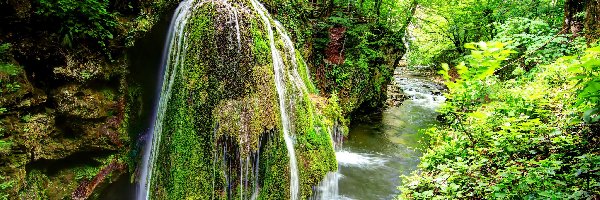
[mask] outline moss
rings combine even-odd
[[[187,52],[179,69],[172,73],[177,73],[167,110],[162,133],[161,147],[155,168],[152,185],[158,188],[153,194],[158,199],[179,199],[183,198],[200,199],[214,198],[219,199],[249,197],[255,184],[250,182],[258,177],[259,199],[289,199],[289,160],[283,137],[282,127],[269,42],[264,25],[256,13],[239,12],[240,42],[241,48],[238,48],[235,29],[231,24],[231,7],[242,6],[237,4],[225,5],[220,2],[209,2],[196,9],[186,28]],[[286,99],[294,104],[292,112],[294,131],[298,139],[297,148],[302,179],[302,197],[307,198],[311,193],[311,187],[319,182],[327,171],[337,170],[334,154],[325,123],[307,93],[295,98],[299,92],[291,82],[287,81],[286,86],[290,99]],[[287,52],[282,51],[287,66],[291,65]],[[277,38],[277,47],[280,51],[284,49],[283,42]],[[245,175],[246,167],[251,171],[258,170],[258,176],[254,174]],[[257,167],[254,163],[260,163]]]
[[[252,48],[253,54],[258,65],[265,65],[271,63],[271,56],[269,53],[270,49],[269,44],[268,37],[264,32],[266,26],[257,20],[261,19],[257,16],[249,19],[251,21],[251,25],[250,29],[252,34],[252,38],[253,44]]]
[[[63,160],[53,161],[45,161],[34,163],[30,165],[25,178],[25,187],[19,191],[19,197],[26,199],[70,199],[74,190],[83,182],[92,180],[101,170],[113,160],[113,156],[96,156],[98,157],[84,158],[71,158]]]
[[[11,107],[18,103],[24,99],[30,94],[34,92],[34,89],[23,69],[22,66],[10,63],[6,63],[0,62],[0,107]]]
[[[296,103],[296,117],[294,121],[296,129],[297,146],[296,147],[299,160],[300,180],[302,180],[301,189],[302,198],[306,200],[312,193],[312,186],[317,185],[325,176],[327,172],[337,171],[337,163],[333,149],[333,145],[330,138],[329,127],[333,127],[328,122],[330,120],[321,115],[318,115],[315,105],[310,99],[308,94],[304,94],[301,100]]]
[[[261,192],[258,199],[290,199],[289,182],[290,179],[289,174],[289,159],[284,141],[278,134],[272,137],[278,137],[269,141],[269,142],[265,147],[266,151],[262,154],[261,159],[262,163],[260,167],[261,173],[259,174],[265,174],[262,177],[262,185]]]
[[[80,85],[75,84],[71,84],[59,88],[54,92],[52,97],[57,105],[57,112],[62,115],[84,119],[97,119],[109,116],[109,112],[115,107],[115,103],[108,98],[114,97],[111,92],[108,92],[109,96],[106,96],[107,93],[90,88],[85,88]]]
[[[318,94],[319,92],[318,90],[311,80],[311,74],[308,67],[301,54],[298,50],[295,55],[298,62],[298,72],[304,83],[307,87],[308,91],[313,94]]]
[[[72,184],[77,184],[77,175],[64,176],[64,180],[54,182],[55,175],[40,169],[25,167],[41,161],[62,161],[71,156],[82,153],[95,155],[105,151],[121,156],[131,147],[127,133],[130,108],[123,97],[129,92],[124,78],[127,74],[126,46],[131,44],[154,27],[157,21],[165,15],[169,15],[179,1],[172,0],[155,1],[106,1],[110,8],[109,12],[116,16],[118,25],[110,32],[115,37],[99,41],[107,46],[99,47],[95,38],[77,39],[76,36],[61,34],[56,26],[39,26],[45,24],[60,24],[68,23],[52,18],[39,15],[40,2],[9,2],[6,7],[8,23],[13,24],[14,29],[3,29],[0,44],[0,133],[0,141],[10,143],[10,147],[0,150],[0,199],[7,194],[9,199],[55,199],[59,196],[68,196],[73,189]],[[55,196],[49,187],[65,188]],[[82,165],[91,166],[96,164],[91,161]],[[10,48],[6,48],[6,43],[15,44]],[[6,87],[9,83],[12,88],[9,93]],[[12,183],[10,188],[2,183]],[[22,34],[36,31],[37,34]],[[65,168],[57,171],[71,170]],[[66,43],[78,44],[72,46]]]

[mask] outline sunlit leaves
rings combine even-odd
[[[600,121],[600,51],[600,47],[594,47],[586,50],[584,55],[578,57],[574,56],[564,57],[561,62],[568,65],[568,71],[576,74],[576,76],[570,78],[577,81],[579,88],[577,92],[577,105],[587,106],[589,109],[583,113],[583,118],[586,123],[594,123]]]
[[[552,64],[545,66],[539,66],[528,72],[522,72],[521,76],[508,80],[500,80],[493,74],[488,76],[485,69],[501,66],[511,53],[505,52],[501,45],[488,43],[466,44],[467,49],[472,49],[472,56],[464,63],[458,65],[455,72],[461,76],[451,76],[453,68],[444,64],[440,73],[446,78],[449,91],[446,95],[449,99],[440,110],[447,124],[425,132],[432,136],[431,148],[422,156],[420,168],[422,173],[403,178],[408,184],[401,187],[403,198],[414,199],[427,199],[431,198],[446,199],[478,198],[491,199],[583,199],[599,196],[600,184],[596,178],[600,175],[600,159],[593,149],[598,147],[589,138],[593,131],[581,128],[584,124],[576,120],[583,113],[585,122],[592,123],[597,120],[599,111],[589,97],[599,94],[597,82],[588,83],[598,75],[596,57],[600,49],[590,49],[585,54],[563,58]],[[589,95],[582,101],[580,96],[585,90],[589,90]]]

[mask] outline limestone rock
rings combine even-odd
[[[69,117],[74,117],[84,119],[96,119],[108,117],[111,110],[115,106],[115,102],[111,101],[107,96],[107,95],[99,91],[89,88],[84,88],[83,86],[75,84],[70,84],[59,88],[54,91],[52,97],[54,102],[56,102],[57,110],[57,114]]]

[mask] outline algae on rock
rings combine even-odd
[[[266,25],[248,1],[199,1],[193,6],[181,39],[185,44],[176,46],[183,53],[172,54],[170,59],[178,60],[170,64],[180,66],[168,66],[172,71],[167,71],[165,77],[174,74],[173,85],[162,128],[159,138],[160,146],[153,168],[151,186],[153,199],[178,199],[183,198],[202,199],[249,198],[274,199],[290,199],[290,171],[289,160],[283,139],[283,128],[278,94],[276,90],[274,63],[271,51],[277,51],[283,58],[286,101],[291,102],[285,105],[291,119],[291,131],[295,140],[294,148],[298,156],[301,198],[308,198],[312,192],[312,186],[317,185],[327,172],[336,170],[337,166],[327,120],[317,110],[309,95],[314,95],[299,87],[294,81],[292,58],[296,60],[297,52],[290,53],[279,31],[275,38],[276,49],[270,48]],[[305,77],[302,84],[310,85]],[[268,19],[274,24],[274,19]]]
[[[131,141],[128,133],[129,113],[129,102],[127,81],[128,75],[126,48],[132,46],[135,41],[147,33],[165,13],[169,12],[177,2],[173,0],[151,1],[105,1],[110,15],[115,17],[116,24],[114,29],[110,30],[113,37],[108,39],[83,37],[65,34],[62,28],[69,25],[67,21],[42,13],[41,1],[21,0],[2,3],[4,25],[0,31],[0,102],[0,173],[0,198],[20,199],[63,199],[71,196],[79,184],[90,180],[74,178],[73,174],[80,168],[99,170],[96,162],[87,160],[82,163],[73,164],[81,154],[106,154],[116,160],[126,159],[127,153],[135,144],[135,140]],[[72,20],[83,20],[83,23],[95,23],[84,17]],[[94,4],[91,1],[69,3]],[[61,4],[52,4],[49,6],[66,6]],[[51,187],[61,188],[54,192]],[[106,45],[101,47],[98,41]]]

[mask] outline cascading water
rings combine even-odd
[[[224,24],[233,28],[228,37],[230,43],[237,39],[237,43],[229,49],[237,48],[239,53],[242,48],[239,19],[243,16],[239,13],[247,14],[248,10],[238,8],[225,0],[186,0],[181,2],[175,12],[170,25],[163,55],[162,67],[163,75],[158,102],[154,110],[154,117],[146,143],[143,148],[142,161],[139,168],[139,175],[137,189],[137,200],[149,199],[152,191],[152,175],[160,147],[163,124],[165,120],[167,106],[171,98],[174,83],[184,71],[185,60],[188,49],[186,27],[188,20],[193,19],[195,9],[208,2],[219,5],[225,9],[217,11],[227,18]],[[284,139],[289,158],[290,184],[290,198],[294,200],[299,198],[299,187],[300,181],[294,145],[294,125],[290,115],[294,115],[293,106],[297,98],[308,92],[305,81],[310,80],[308,76],[308,68],[304,69],[307,77],[301,77],[298,72],[298,59],[306,66],[302,57],[298,58],[293,44],[284,27],[273,19],[262,4],[256,0],[251,0],[253,8],[259,15],[267,29],[273,65],[275,83],[280,110],[279,111]],[[239,150],[228,149],[228,142],[235,142],[227,139],[222,145],[223,149],[222,161],[218,159],[217,129],[215,129],[212,139],[215,143],[212,154],[212,184],[213,190],[216,186],[215,179],[217,178],[216,171],[219,166],[215,163],[220,162],[226,184],[224,190],[229,198],[232,193],[232,184],[240,184],[240,199],[248,198],[255,199],[259,196],[258,172],[260,152],[260,141],[257,154],[250,153],[250,146],[238,146]],[[243,195],[247,190],[251,177],[253,190],[252,195]],[[276,44],[277,39],[283,41],[283,49],[278,50]],[[239,143],[240,144],[249,144],[249,139],[247,134]],[[239,172],[231,171],[234,166],[239,167]],[[252,162],[249,156],[253,156],[254,160]],[[239,162],[239,166],[232,162]],[[292,88],[286,87],[287,83]]]
[[[153,122],[151,125],[151,129],[143,149],[142,160],[140,167],[137,190],[137,200],[149,199],[150,194],[153,165],[160,145],[160,139],[166,110],[171,94],[173,84],[178,68],[183,61],[182,60],[185,56],[186,45],[184,35],[184,30],[189,14],[197,1],[193,0],[187,0],[180,3],[171,21],[163,54],[162,64],[163,78],[161,84],[161,89],[158,104],[155,108]]]
[[[397,88],[404,98],[402,103],[397,107],[388,108],[381,116],[374,116],[371,122],[354,125],[351,130],[342,148],[339,141],[334,138],[336,146],[336,158],[339,168],[338,172],[328,174],[315,190],[315,194],[310,198],[317,200],[375,199],[394,199],[397,195],[397,187],[400,183],[398,177],[402,174],[406,175],[416,169],[420,155],[418,141],[423,137],[419,133],[419,129],[424,128],[435,122],[436,110],[445,100],[441,93],[442,87],[425,78],[402,71],[397,71],[392,83],[393,87]]]
[[[313,189],[315,194],[309,199],[314,200],[332,200],[339,199],[339,181],[342,176],[339,171],[339,165],[337,170],[338,171],[332,172],[328,172],[326,176],[320,183],[317,187]],[[340,151],[342,146],[343,140],[343,134],[337,125],[334,125],[329,132],[330,132],[330,137],[332,145],[335,151]],[[339,160],[336,152],[336,162],[339,164]]]
[[[286,93],[284,78],[285,65],[279,51],[276,48],[274,36],[270,19],[271,18],[263,5],[256,0],[250,0],[254,8],[259,14],[267,28],[272,58],[275,74],[275,82],[278,94],[279,100],[280,112],[284,135],[285,144],[288,152],[290,167],[290,199],[295,200],[298,198],[299,190],[299,184],[297,162],[295,154],[294,143],[290,132],[291,132],[290,118],[287,112]]]
[[[293,43],[284,27],[277,21],[275,21],[275,23],[277,31],[281,37],[284,42],[285,47],[288,51],[288,55],[290,58],[292,65],[291,73],[290,75],[288,70],[288,77],[295,83],[296,87],[301,89],[301,92],[308,92],[305,84],[298,72],[298,63],[295,55],[296,51]],[[308,76],[308,71],[307,74]]]

